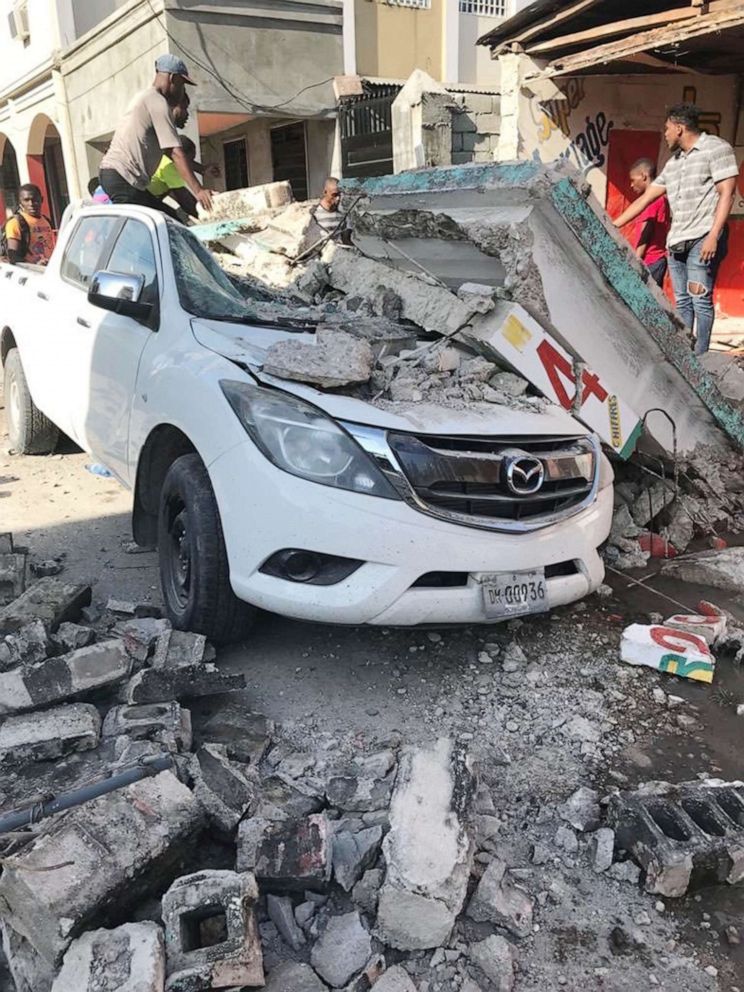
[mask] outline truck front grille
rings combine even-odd
[[[596,491],[598,465],[598,449],[593,439],[585,437],[561,438],[477,438],[388,433],[387,441],[421,508],[457,522],[480,526],[518,525],[522,522],[536,526],[545,525],[577,512],[591,501]]]

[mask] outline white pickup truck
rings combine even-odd
[[[179,628],[203,632],[220,643],[241,637],[257,607],[301,619],[348,624],[396,625],[482,623],[540,611],[581,598],[601,584],[604,569],[597,550],[609,533],[612,511],[612,470],[595,437],[561,409],[532,414],[497,406],[487,415],[420,404],[412,414],[391,413],[353,397],[277,379],[261,371],[267,346],[290,335],[313,341],[312,328],[261,324],[209,251],[184,227],[143,207],[84,207],[63,230],[47,268],[0,264],[0,343],[10,444],[20,454],[53,451],[60,430],[107,467],[134,493],[133,532],[137,543],[158,546],[163,596],[169,618]]]

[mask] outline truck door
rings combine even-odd
[[[76,410],[87,402],[87,397],[81,390],[81,377],[78,370],[77,327],[76,320],[80,306],[86,301],[87,285],[117,228],[121,226],[121,217],[97,215],[81,218],[66,245],[58,277],[53,277],[51,272],[29,284],[33,291],[26,315],[29,324],[28,345],[24,352],[24,363],[35,400],[46,415],[65,433],[78,443],[82,443],[75,429]]]
[[[155,331],[133,318],[103,310],[90,304],[85,296],[80,302],[76,318],[77,351],[79,356],[76,367],[80,376],[80,387],[88,397],[88,402],[76,408],[75,429],[81,444],[114,472],[123,481],[129,484],[128,451],[129,424],[141,355]],[[154,227],[144,220],[129,218],[116,236],[110,253],[100,266],[107,271],[123,274],[145,276],[141,301],[159,306],[160,296]]]

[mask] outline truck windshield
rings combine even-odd
[[[210,319],[240,321],[254,318],[249,300],[243,297],[205,246],[186,228],[170,221],[167,227],[179,300],[183,309],[195,316]]]

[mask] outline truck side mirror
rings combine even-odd
[[[89,285],[88,300],[94,306],[122,315],[131,317],[139,322],[150,325],[155,309],[151,303],[140,302],[145,282],[144,276],[118,273],[112,271],[100,270],[95,273]]]

